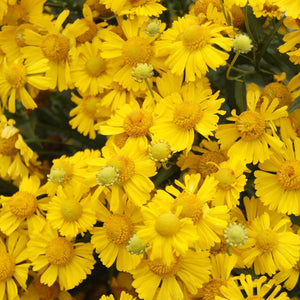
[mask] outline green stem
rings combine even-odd
[[[154,94],[151,86],[147,78],[145,78],[145,81],[148,88],[150,92],[153,99],[154,99]]]
[[[228,26],[231,26],[231,24],[226,13],[224,5],[223,0],[220,0],[220,2],[222,9],[223,14],[225,18],[226,22]]]
[[[241,52],[236,52],[234,57],[229,66],[226,73],[226,78],[229,80],[235,80],[240,82],[244,82],[241,80],[237,77],[232,77],[230,76],[230,72],[236,61],[240,53]]]
[[[252,33],[249,25],[248,12],[248,5],[246,5],[245,8],[245,14],[244,12],[245,18],[245,24],[246,30],[252,41],[254,44],[255,40],[254,37]]]

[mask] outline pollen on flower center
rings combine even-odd
[[[180,227],[180,222],[179,218],[175,215],[173,213],[169,212],[170,213],[164,213],[157,217],[155,224],[155,228],[157,232],[161,235],[165,237],[169,237],[174,235],[179,231]]]
[[[227,286],[226,280],[220,279],[212,279],[208,282],[203,284],[203,286],[200,291],[202,296],[201,300],[214,300],[215,298],[215,296],[222,296],[220,289],[221,286]]]
[[[170,277],[175,275],[179,269],[180,265],[180,258],[178,257],[176,257],[174,262],[169,266],[163,263],[161,259],[157,259],[148,262],[148,266],[150,270],[151,271],[155,274],[163,278],[165,278]]]
[[[201,25],[192,25],[186,29],[183,34],[183,45],[190,50],[195,50],[200,49],[204,47],[208,44],[211,37],[211,33],[210,33],[209,29]]]
[[[288,88],[288,87],[281,83],[277,82],[273,82],[265,86],[265,87],[262,92],[262,95],[266,96],[270,99],[272,100],[276,97],[279,101],[279,107],[286,106],[284,105],[290,106],[292,102],[292,97],[291,93]]]
[[[93,77],[98,77],[101,73],[105,71],[106,65],[106,64],[103,58],[99,56],[95,57],[93,57],[89,59],[86,63],[85,67],[88,74]]]
[[[230,223],[228,227],[224,229],[224,235],[226,239],[227,244],[235,247],[240,246],[246,243],[248,239],[248,234],[245,226],[241,224],[237,223]]]
[[[11,255],[3,251],[1,251],[0,254],[0,282],[5,281],[13,276],[15,269],[15,264],[14,260]]]
[[[153,120],[151,113],[145,110],[141,109],[137,110],[135,110],[129,113],[124,120],[123,127],[125,131],[129,136],[138,137],[143,136],[147,134],[152,124]]]
[[[153,52],[152,48],[150,44],[145,38],[141,37],[131,37],[124,43],[123,50],[123,55],[124,59],[127,64],[135,67],[139,63],[148,63],[149,60],[153,54]]]
[[[108,161],[108,165],[114,166],[118,169],[119,175],[118,181],[122,184],[127,182],[135,173],[135,165],[133,160],[128,157],[120,155],[118,155],[113,157]]]
[[[4,138],[0,137],[0,154],[7,156],[12,156],[16,155],[18,150],[15,147],[16,142],[18,138],[18,134],[16,134],[8,138]]]
[[[45,253],[48,260],[51,264],[60,266],[68,264],[72,259],[74,254],[72,243],[65,238],[63,237],[57,237],[49,242],[46,248]]]
[[[258,233],[258,234],[256,237],[256,246],[260,251],[265,252],[270,252],[275,249],[278,243],[277,237],[275,233],[272,231],[268,229],[266,229],[262,231]]]
[[[258,138],[264,133],[265,127],[265,122],[263,118],[258,112],[252,111],[243,111],[238,117],[235,123],[237,131],[238,131],[240,135],[243,140],[248,141],[254,140]]]
[[[25,67],[23,64],[19,63],[15,63],[5,69],[5,77],[9,84],[14,88],[19,88],[24,86],[27,80],[26,79],[27,72]]]
[[[192,193],[186,192],[184,191],[175,199],[174,204],[174,208],[181,206],[182,210],[180,216],[183,217],[187,217],[192,219],[194,223],[195,224],[199,222],[202,219],[203,215],[203,204],[202,202],[198,200],[197,195]]]
[[[188,130],[192,129],[199,121],[201,119],[202,113],[201,107],[196,103],[190,102],[183,102],[175,107],[173,119],[173,123],[177,125],[179,127],[183,129]]]
[[[47,34],[44,38],[41,44],[41,48],[43,53],[49,60],[57,62],[61,61],[67,58],[68,53],[70,48],[70,44],[68,38],[63,35],[59,33],[57,34]]]
[[[219,187],[224,190],[229,190],[231,187],[231,183],[232,185],[235,181],[235,175],[234,171],[230,168],[220,168],[214,175],[217,180],[219,181],[218,186]]]
[[[64,182],[64,183],[68,182],[71,178],[73,174],[73,165],[68,162],[69,161],[63,160],[59,160],[55,162],[51,169],[50,176],[51,176],[53,170],[55,172],[55,176],[58,176],[53,178],[59,179],[58,178],[61,180],[59,181],[55,181],[59,183]],[[57,174],[55,170],[60,170]],[[60,177],[59,178],[59,173],[62,176]],[[55,182],[54,180],[53,182]]]
[[[47,177],[48,181],[56,183],[62,183],[64,180],[66,173],[67,172],[63,169],[52,168],[50,174],[47,175]]]
[[[277,172],[277,178],[280,185],[284,188],[288,190],[300,189],[300,161],[296,160],[291,160],[293,161],[286,161],[282,164]]]
[[[82,213],[82,207],[79,202],[71,199],[69,200],[63,201],[61,208],[61,212],[63,217],[65,220],[70,222],[75,221],[79,219]]]
[[[101,186],[105,186],[107,187],[112,185],[117,182],[119,177],[119,173],[118,169],[114,166],[104,166],[96,175],[96,179],[97,183]]]
[[[118,214],[112,214],[104,223],[103,227],[105,231],[106,235],[109,240],[115,244],[120,245],[126,244],[130,239],[133,228],[130,220],[127,216]]]
[[[161,140],[157,143],[152,143],[152,144],[148,146],[149,154],[150,158],[155,161],[160,162],[165,162],[171,157],[172,151],[170,145],[162,140]]]
[[[29,193],[25,191],[18,191],[11,197],[9,203],[10,211],[16,216],[21,218],[30,217],[34,214],[38,205],[38,203],[36,197],[30,193]]]
[[[142,239],[139,238],[137,234],[134,234],[130,239],[126,248],[127,251],[132,254],[141,254],[145,253],[145,249],[147,248],[147,244],[146,247],[143,243]]]

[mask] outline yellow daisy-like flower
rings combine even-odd
[[[288,217],[282,217],[279,221],[275,219],[270,219],[270,215],[267,213],[264,214],[254,219],[247,229],[248,235],[248,240],[246,244],[240,247],[242,250],[241,254],[244,262],[247,267],[254,265],[254,270],[256,274],[264,274],[266,273],[271,276],[273,274],[278,270],[284,270],[293,267],[299,259],[299,253],[300,239],[299,235],[293,233],[290,229],[291,222]]]
[[[219,93],[211,94],[210,90],[197,90],[195,86],[191,85],[186,90],[182,91],[182,95],[178,93],[174,93],[164,98],[156,105],[154,113],[155,115],[155,119],[153,125],[150,130],[154,137],[154,139],[167,141],[174,151],[190,150],[194,141],[195,131],[207,138],[212,135],[214,130],[216,129],[219,118],[218,114],[224,114],[220,107],[224,99],[217,99]]]
[[[299,19],[300,17],[300,4],[298,1],[288,0],[274,0],[274,5],[275,3],[279,7],[282,12],[284,12],[285,16],[294,18],[295,19]]]
[[[256,194],[260,197],[262,202],[269,207],[270,210],[277,210],[278,212],[291,214],[300,215],[300,158],[300,139],[296,138],[293,144],[290,139],[285,141],[285,151],[279,154],[279,153],[274,154],[270,159],[259,165],[259,170],[254,172],[255,178],[256,176],[255,183]]]
[[[249,5],[252,7],[254,15],[258,18],[263,17],[267,17],[271,19],[274,17],[278,19],[280,19],[282,12],[276,4],[276,0],[249,0]]]
[[[274,275],[273,278],[276,282],[276,284],[281,284],[283,281],[283,287],[290,291],[294,289],[299,279],[300,271],[300,261],[298,261],[293,267],[285,270],[283,270]]]
[[[220,236],[222,236],[224,228],[227,226],[227,221],[229,218],[228,207],[224,205],[216,205],[210,207],[211,200],[213,199],[216,192],[216,187],[218,182],[211,177],[207,177],[199,188],[201,178],[200,174],[184,175],[184,183],[175,180],[175,183],[179,188],[183,190],[182,192],[173,186],[167,186],[166,191],[176,197],[173,202],[172,209],[173,212],[180,211],[179,217],[184,218],[189,218],[192,220],[197,232],[198,238],[195,244],[196,249],[208,249],[216,243],[221,243]]]
[[[52,198],[48,205],[47,215],[47,219],[52,227],[58,230],[61,235],[66,237],[75,238],[79,234],[83,235],[87,231],[91,229],[96,222],[96,217],[95,204],[91,200],[91,196],[89,193],[87,196],[83,194],[82,189],[82,185],[77,184],[74,189],[58,187],[57,196],[52,197]]]
[[[22,103],[26,109],[35,109],[37,105],[28,91],[32,87],[36,88],[40,90],[45,90],[49,88],[49,79],[43,75],[48,69],[48,59],[42,59],[35,62],[31,62],[27,60],[18,59],[11,63],[6,62],[5,59],[0,74],[0,94],[2,101],[3,106],[13,113],[15,112],[15,102],[17,98]]]
[[[271,280],[267,281],[267,277],[262,276],[257,279],[253,280],[250,275],[242,274],[234,280],[229,281],[227,285],[220,288],[223,297],[216,296],[215,300],[241,300],[245,299],[250,300],[286,300],[290,299],[285,291],[280,294],[281,286],[275,284],[275,280]]]
[[[31,236],[27,244],[28,258],[32,261],[33,271],[37,271],[42,270],[41,283],[50,286],[52,286],[57,279],[61,289],[65,290],[72,289],[83,281],[91,271],[95,262],[93,255],[93,249],[91,243],[77,243],[59,235],[57,231],[52,229],[47,223],[42,231]]]
[[[4,240],[0,239],[0,299],[15,300],[20,300],[18,288],[20,284],[22,290],[26,290],[27,285],[26,283],[28,276],[28,269],[31,263],[27,263],[26,244],[28,240],[27,236],[14,232]]]
[[[129,294],[123,291],[122,290],[119,300],[135,300],[136,298]],[[105,296],[104,295],[98,300],[115,300],[114,296],[113,295]]]
[[[36,176],[32,176],[30,177],[23,177],[19,187],[19,191],[14,194],[10,197],[1,196],[0,201],[2,205],[0,212],[0,230],[7,235],[9,235],[13,232],[18,229],[23,222],[26,221],[28,228],[28,232],[33,232],[40,229],[43,225],[45,220],[41,210],[45,208],[45,203],[47,203],[49,199],[45,198],[39,200],[36,198],[42,195],[40,188],[40,179]]]
[[[157,53],[161,56],[168,56],[165,63],[171,70],[171,72],[181,76],[185,71],[185,81],[195,81],[196,77],[202,77],[208,72],[209,68],[215,70],[220,66],[225,65],[229,55],[213,46],[215,45],[227,51],[231,50],[232,39],[222,36],[221,32],[227,30],[227,27],[216,24],[212,24],[209,22],[200,24],[198,17],[189,16],[178,18],[178,21],[174,21],[171,28],[166,31],[162,34],[161,41],[157,41]]]
[[[183,287],[179,283],[181,280],[186,289],[192,294],[196,294],[198,289],[202,287],[203,283],[208,281],[211,268],[210,261],[208,257],[208,252],[204,251],[200,252],[195,252],[190,250],[183,256],[175,257],[174,262],[170,265],[164,264],[160,259],[150,260],[143,260],[139,266],[134,270],[130,271],[133,275],[134,280],[132,284],[141,299],[148,300],[174,300],[172,299],[184,300]]]
[[[174,262],[173,252],[177,255],[185,255],[189,247],[193,245],[198,238],[198,236],[192,220],[189,216],[184,215],[180,217],[180,207],[174,209],[175,204],[174,202],[174,198],[162,190],[158,190],[157,193],[151,201],[141,209],[143,216],[144,225],[141,226],[137,233],[138,236],[142,239],[145,244],[149,243],[151,250],[150,259],[160,259],[165,264],[169,266]]]
[[[87,42],[78,47],[70,65],[71,79],[75,86],[79,91],[79,92],[92,95],[96,95],[103,92],[112,82],[113,75],[117,72],[118,68],[118,64],[112,60],[106,60],[101,57],[101,53],[100,49],[101,43],[99,40],[95,40],[91,43]]]
[[[255,164],[264,161],[270,157],[272,151],[282,151],[283,143],[275,133],[274,134],[275,128],[274,121],[279,119],[279,118],[287,116],[286,106],[276,109],[279,102],[276,98],[271,103],[267,97],[263,97],[262,103],[258,106],[259,97],[254,97],[252,93],[247,93],[248,110],[243,112],[239,115],[237,115],[235,110],[232,111],[232,117],[226,118],[230,121],[234,121],[236,123],[220,125],[216,133],[216,137],[218,138],[221,145],[221,149],[228,149],[228,156],[231,158],[239,157],[240,160],[245,160],[246,163],[251,163]],[[268,128],[272,129],[271,133]]]
[[[122,201],[122,205],[116,212],[112,213],[103,206],[100,202],[96,211],[99,215],[99,220],[104,223],[102,227],[93,227],[91,242],[99,256],[102,263],[107,267],[110,267],[116,260],[116,267],[118,271],[128,271],[134,269],[140,262],[142,256],[135,254],[131,254],[126,248],[131,237],[136,231],[136,227],[142,220],[140,209],[133,205],[127,205]]]

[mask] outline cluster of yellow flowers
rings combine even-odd
[[[288,110],[300,95],[300,70],[288,81],[286,73],[273,74],[273,81],[263,86],[247,81],[245,110],[226,110],[226,102],[212,86],[207,74],[226,67],[226,79],[240,81],[243,76],[231,77],[230,72],[248,73],[234,66],[236,61],[250,52],[255,56],[257,50],[248,27],[247,10],[251,9],[255,18],[264,18],[266,31],[271,25],[281,27],[282,37],[277,54],[287,56],[296,69],[300,63],[300,2],[290,0],[198,0],[189,7],[189,13],[176,19],[168,26],[158,18],[167,9],[157,0],[86,0],[83,6],[82,17],[72,21],[69,10],[63,10],[55,19],[45,0],[0,0],[0,94],[1,102],[0,129],[0,178],[19,187],[17,192],[0,196],[0,300],[37,299],[115,299],[107,290],[92,296],[69,291],[85,281],[95,268],[96,259],[115,272],[110,289],[117,299],[176,300],[190,299],[215,300],[281,300],[290,299],[287,292],[295,289],[300,273],[300,229],[290,220],[300,215],[300,109]],[[38,156],[25,142],[14,120],[15,112],[39,109],[39,94],[46,90],[50,92],[72,90],[71,100],[75,105],[69,112],[71,128],[93,140],[99,135],[108,137],[103,149],[85,149],[70,156],[64,155],[49,162],[50,166],[41,163]]]

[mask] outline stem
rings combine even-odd
[[[145,78],[145,81],[148,88],[150,92],[153,99],[154,99],[154,94],[151,86],[147,78]]]
[[[245,14],[244,12],[245,18],[245,24],[246,30],[248,34],[253,42],[254,44],[255,40],[254,37],[252,33],[249,25],[248,12],[248,5],[246,5],[245,8]]]
[[[224,5],[223,0],[220,0],[220,2],[222,9],[223,14],[225,18],[226,22],[228,26],[231,26],[231,24],[225,11],[225,9]]]
[[[229,66],[226,73],[226,78],[229,80],[234,80],[242,82],[244,82],[236,77],[232,77],[230,76],[230,72],[236,61],[240,53],[241,52],[236,52],[234,57]]]

